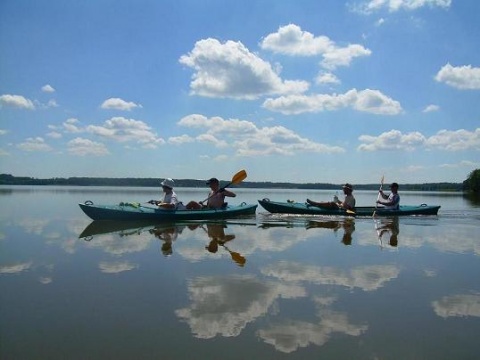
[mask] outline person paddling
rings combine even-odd
[[[391,192],[388,196],[381,190],[379,190],[380,197],[385,200],[387,200],[388,201],[377,200],[377,202],[375,203],[382,205],[384,209],[393,210],[399,210],[400,196],[398,193],[399,184],[395,182],[390,185]]]

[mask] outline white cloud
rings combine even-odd
[[[285,155],[292,155],[300,152],[329,153],[341,153],[345,151],[342,147],[332,146],[314,142],[306,138],[302,137],[290,130],[282,126],[266,127],[259,128],[253,123],[245,120],[231,119],[225,120],[220,117],[216,117],[208,118],[202,115],[192,114],[181,119],[178,123],[178,125],[190,128],[204,130],[204,132],[196,137],[196,141],[209,142],[217,146],[234,148],[236,156],[257,156],[278,154]]]
[[[170,143],[176,145],[181,145],[186,143],[190,143],[195,141],[195,139],[187,135],[179,135],[181,136],[171,137],[168,139],[168,143]]]
[[[131,119],[127,119],[123,117],[114,117],[104,122],[103,126],[91,125],[87,126],[86,131],[101,137],[120,142],[133,142],[141,144],[148,147],[155,147],[165,143],[165,140],[157,136],[147,124],[142,121]]]
[[[210,97],[226,97],[252,100],[264,95],[305,92],[310,85],[304,81],[283,81],[269,63],[263,60],[255,54],[251,52],[240,42],[229,41],[222,43],[215,39],[210,38],[196,42],[193,50],[187,55],[182,55],[179,62],[195,70],[190,86],[192,94]]]
[[[83,131],[84,131],[76,125],[79,123],[78,119],[74,118],[69,118],[62,124],[65,132],[70,133],[79,133]]]
[[[302,31],[300,27],[294,24],[290,24],[279,28],[277,32],[270,34],[265,37],[260,45],[262,49],[288,55],[299,56],[322,56],[323,58],[321,65],[326,68],[332,70],[340,66],[348,66],[354,58],[364,56],[369,56],[371,51],[358,44],[350,44],[345,47],[339,47],[331,40],[326,36],[320,36],[316,37],[312,34],[306,31]]]
[[[30,100],[22,96],[19,95],[15,95],[5,94],[0,96],[0,106],[8,106],[18,108],[22,108],[30,110],[34,110],[36,108],[35,107],[34,103]]]
[[[55,90],[51,85],[47,84],[45,85],[41,88],[42,92],[51,93],[55,92]]]
[[[317,84],[340,84],[340,80],[332,73],[328,72],[323,72],[323,71],[319,73],[316,78],[315,81]]]
[[[359,151],[367,151],[390,150],[403,150],[412,151],[417,147],[425,144],[426,139],[425,136],[418,132],[411,132],[403,135],[402,132],[397,130],[391,130],[391,131],[383,133],[378,136],[362,135],[358,138],[362,143],[358,148]]]
[[[458,89],[465,90],[480,90],[480,67],[473,67],[470,65],[465,66],[455,67],[449,64],[442,67],[435,77],[436,81],[445,83],[448,85]]]
[[[426,106],[422,112],[426,113],[439,111],[440,107],[437,105],[431,104],[427,106]]]
[[[50,132],[45,135],[47,136],[54,139],[58,139],[62,137],[62,134],[58,132],[54,131]]]
[[[336,94],[296,95],[284,96],[274,99],[266,99],[262,106],[272,111],[289,115],[310,112],[314,113],[318,112],[339,110],[340,109],[349,107],[362,112],[366,112],[379,115],[397,115],[401,113],[402,109],[399,102],[390,98],[379,91],[367,89],[359,91],[353,89],[343,94]]]
[[[449,8],[451,4],[451,0],[370,0],[352,4],[352,10],[362,13],[366,14],[370,14],[378,11],[387,10],[392,13],[402,10],[410,11],[418,9],[427,6],[432,7]]]
[[[142,105],[134,103],[135,102],[128,102],[120,98],[109,98],[102,103],[101,106],[102,109],[110,109],[126,111],[130,111],[135,108],[142,108]]]
[[[22,150],[30,152],[47,152],[52,150],[52,148],[46,143],[42,137],[37,137],[33,138],[27,138],[25,142],[18,144],[17,147]]]
[[[480,128],[478,128],[472,132],[462,129],[454,131],[445,130],[441,130],[435,135],[427,139],[427,146],[452,151],[456,151],[472,149],[475,150],[480,150]]]
[[[394,150],[402,150],[411,151],[421,147],[428,149],[433,148],[450,151],[476,150],[480,150],[480,127],[472,132],[462,129],[454,131],[442,130],[433,135],[428,138],[419,132],[412,132],[404,134],[398,130],[393,130],[383,133],[378,136],[362,135],[358,138],[362,143],[356,150],[363,151]]]
[[[440,167],[447,168],[462,168],[464,167],[472,169],[472,170],[480,167],[480,162],[476,162],[465,160],[463,160],[459,162],[454,164],[444,164],[440,165]]]
[[[103,143],[94,142],[88,139],[82,138],[76,138],[68,142],[68,152],[73,155],[82,156],[90,155],[101,156],[107,155],[110,153]]]

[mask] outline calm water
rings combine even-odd
[[[155,198],[158,190],[153,188],[47,187],[0,187],[0,199],[3,210],[0,215],[0,359],[371,359],[477,359],[480,352],[480,241],[478,236],[480,208],[458,194],[402,193],[402,204],[442,204],[439,216],[392,219],[313,217],[268,215],[259,207],[256,216],[215,223],[141,224],[92,224],[76,204],[90,199],[96,203],[143,202]],[[265,197],[276,200],[330,199],[334,193],[325,191],[239,189],[237,199],[229,199],[230,203],[252,202]],[[178,188],[182,200],[204,200],[206,190]],[[358,205],[371,205],[376,198],[376,192],[355,192]]]

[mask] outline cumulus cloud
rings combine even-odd
[[[70,133],[78,133],[83,131],[82,129],[78,127],[79,122],[78,119],[74,118],[69,118],[62,124],[63,126],[64,131]]]
[[[264,127],[257,127],[257,125],[249,121],[234,119],[224,119],[220,117],[216,117],[208,118],[202,115],[196,114],[192,114],[181,119],[178,123],[178,125],[192,129],[199,129],[205,132],[195,137],[196,141],[212,143],[216,146],[228,147],[233,148],[238,156],[257,156],[278,154],[283,155],[292,155],[299,152],[332,153],[340,153],[345,151],[344,148],[317,143],[302,137],[290,130],[282,126]]]
[[[435,81],[441,82],[458,89],[465,90],[480,90],[480,67],[473,67],[470,65],[455,67],[450,64],[445,64],[435,76]]]
[[[431,112],[435,112],[439,110],[441,108],[437,105],[431,104],[427,106],[426,106],[422,112],[427,113]]]
[[[369,56],[371,51],[358,44],[350,44],[344,47],[338,46],[326,36],[320,36],[316,37],[312,34],[303,30],[298,26],[294,24],[290,24],[279,28],[277,32],[267,35],[263,40],[260,45],[262,49],[293,56],[322,56],[321,65],[327,69],[332,70],[340,66],[348,66],[354,58],[364,56]]]
[[[92,141],[88,139],[82,138],[76,138],[68,142],[68,152],[73,155],[80,156],[85,156],[89,155],[100,156],[108,155],[109,153],[108,149],[106,148],[104,144]]]
[[[359,151],[367,151],[390,150],[401,150],[412,151],[417,147],[425,144],[426,140],[425,136],[418,132],[412,132],[404,134],[398,130],[390,130],[390,131],[383,133],[378,136],[362,135],[358,138],[362,143],[358,148]]]
[[[0,96],[0,106],[7,106],[17,108],[21,108],[30,110],[34,110],[36,108],[35,107],[34,103],[30,100],[22,96],[18,95],[15,95],[5,94]]]
[[[128,102],[120,98],[109,98],[102,103],[101,106],[102,109],[109,109],[125,111],[130,111],[135,108],[142,108],[142,105],[134,103],[135,102]]]
[[[120,117],[113,117],[100,126],[96,125],[91,125],[87,126],[86,131],[101,137],[120,142],[131,142],[138,143],[145,147],[155,148],[159,145],[164,144],[165,140],[157,136],[157,134],[153,132],[152,128],[142,121]]]
[[[441,130],[436,134],[427,139],[426,144],[431,147],[448,150],[449,151],[457,151],[473,149],[474,150],[480,150],[480,128],[478,128],[472,132],[462,129],[454,131],[446,130]]]
[[[18,148],[25,151],[32,152],[48,152],[52,150],[52,148],[45,141],[42,137],[37,137],[33,138],[28,138],[23,142],[17,145]]]
[[[480,127],[471,132],[463,129],[454,131],[446,130],[441,130],[428,138],[419,132],[412,132],[403,134],[401,131],[393,129],[377,136],[367,135],[362,135],[358,138],[362,143],[356,150],[363,151],[394,150],[402,150],[411,151],[417,148],[423,147],[427,149],[434,148],[450,151],[480,150]]]
[[[51,85],[47,84],[45,85],[41,88],[42,92],[51,93],[55,92],[55,90]]]
[[[262,105],[269,110],[289,115],[309,112],[314,113],[318,112],[338,110],[344,108],[352,108],[359,111],[380,115],[397,115],[402,112],[402,108],[399,102],[390,98],[377,90],[366,89],[360,91],[353,89],[343,94],[332,94],[296,95],[283,96],[274,99],[268,98]]]
[[[385,10],[392,13],[402,10],[409,11],[417,10],[417,9],[428,6],[432,8],[437,7],[446,9],[450,7],[451,3],[451,0],[370,0],[354,3],[351,7],[353,11],[356,11],[361,13],[368,14]]]
[[[252,100],[264,95],[305,92],[310,85],[304,81],[283,81],[270,64],[251,52],[240,42],[228,41],[224,43],[212,38],[197,41],[190,54],[181,56],[179,60],[180,63],[195,70],[190,86],[192,94],[209,97],[226,97]]]
[[[327,72],[320,72],[316,78],[315,81],[317,84],[338,84],[341,82],[340,81],[333,73]]]

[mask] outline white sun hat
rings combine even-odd
[[[167,187],[171,189],[173,189],[174,185],[174,181],[170,178],[168,178],[166,179],[161,182],[161,186],[163,186]]]

